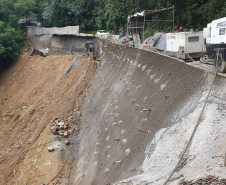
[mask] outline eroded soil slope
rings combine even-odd
[[[66,139],[70,141],[70,138],[63,138],[59,141],[55,141],[29,151],[21,155],[5,160],[5,158],[55,139],[57,137],[49,130],[55,118],[59,117],[60,121],[69,123],[72,128],[70,131],[72,136],[76,134],[76,126],[80,119],[81,111],[81,106],[87,90],[91,82],[96,71],[96,64],[90,60],[82,58],[71,72],[64,76],[65,73],[78,58],[74,56],[49,56],[45,58],[38,56],[30,56],[30,53],[24,53],[13,66],[4,73],[0,78],[0,171],[0,184],[46,184],[50,182],[59,181],[59,178],[52,179],[62,168],[67,158],[67,152],[69,148],[73,143],[67,146],[64,143]],[[66,170],[73,167],[75,160],[71,159],[67,161],[70,165],[63,173],[65,178],[60,179],[66,183],[69,183],[70,173]],[[55,151],[53,152],[48,152],[48,148],[51,144]]]

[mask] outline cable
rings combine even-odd
[[[60,172],[56,172],[58,173],[45,185],[48,185],[59,175],[66,164],[67,160],[68,162],[69,157],[69,153],[68,151],[68,155],[63,165],[59,171]]]
[[[214,60],[207,57],[209,56],[206,55],[200,58],[200,62],[205,64],[214,65]]]
[[[29,151],[42,146],[54,141],[58,140],[58,138],[53,139],[55,140],[51,140],[47,142],[32,148],[26,150],[17,154],[11,156],[1,159],[0,158],[0,163],[3,161],[13,158],[19,155],[21,155]]]
[[[173,175],[177,169],[183,158],[191,142],[198,127],[201,122],[201,118],[207,104],[207,102],[209,98],[214,82],[215,78],[217,73],[215,73],[213,80],[211,85],[207,96],[203,107],[197,122],[195,126],[188,142],[178,162],[171,173],[170,174],[166,181],[165,181],[163,185],[167,185],[167,184],[170,180]]]

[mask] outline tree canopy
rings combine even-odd
[[[50,27],[55,26],[57,27],[79,25],[81,30],[86,32],[95,31],[99,29],[115,30],[117,32],[119,27],[125,27],[127,24],[127,16],[145,10],[156,10],[173,6],[175,6],[175,25],[184,27],[188,29],[192,28],[202,30],[209,23],[213,20],[226,16],[226,0],[168,0],[0,0],[0,14],[1,28],[0,33],[2,38],[7,35],[12,39],[11,43],[1,41],[0,60],[6,60],[5,55],[8,51],[12,51],[9,46],[14,43],[14,46],[16,46],[15,42],[20,41],[22,42],[20,29],[24,29],[23,27],[19,27],[17,23],[18,19],[25,18],[31,18],[36,21],[42,23],[42,26]],[[151,28],[152,31],[157,30],[165,30],[172,24],[168,22],[159,22],[153,23],[147,24],[146,26]],[[156,16],[156,19],[168,19],[172,17],[172,12],[168,12]],[[149,28],[146,31],[147,35],[151,35]],[[15,51],[16,47],[12,50]]]
[[[1,71],[12,63],[17,57],[20,53],[21,51],[21,47],[22,49],[24,44],[23,40],[23,37],[20,36],[20,33],[19,33],[13,28],[9,26],[7,26],[7,24],[2,21],[0,21],[0,74],[1,72]]]
[[[2,21],[6,21],[12,22],[19,18],[31,17],[37,21],[42,23],[43,26],[57,26],[80,25],[82,30],[87,31],[101,29],[109,29],[107,30],[117,29],[121,26],[126,25],[127,16],[143,10],[156,10],[173,6],[175,6],[175,24],[182,27],[202,29],[208,23],[215,19],[226,16],[226,1],[224,0],[181,0],[108,0],[40,0],[42,1],[34,0],[0,0],[0,14],[3,19]],[[158,18],[164,17],[165,18],[170,16],[170,14],[166,15],[159,15]],[[162,23],[157,25],[165,26]]]

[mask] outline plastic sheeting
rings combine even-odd
[[[164,33],[156,33],[154,36],[150,37],[149,38],[147,44],[151,44],[154,48],[160,51],[166,50],[166,34]]]

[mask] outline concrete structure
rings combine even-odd
[[[59,27],[50,27],[52,28],[40,27],[41,28],[32,26],[30,27],[28,27],[28,34],[34,36],[48,35],[59,34],[76,35],[80,34],[79,33],[79,26],[75,26]]]
[[[69,27],[59,28],[42,28],[32,27],[28,28],[28,36],[32,46],[35,48],[46,48],[46,47],[50,49],[50,54],[59,54],[61,55],[70,54],[70,46],[74,47],[73,48],[73,54],[84,54],[84,47],[86,42],[91,41],[94,43],[95,50],[96,54],[103,54],[105,49],[105,44],[108,40],[98,38],[96,37],[92,34],[79,33],[79,26],[67,26]]]
[[[211,93],[200,124],[191,145],[184,158],[186,164],[182,165],[179,171],[175,172],[175,180],[168,184],[177,184],[181,180],[179,176],[182,174],[184,179],[196,179],[211,174],[226,178],[224,172],[219,166],[223,163],[223,159],[218,160],[212,157],[224,154],[225,139],[226,132],[223,125],[226,118],[225,105],[226,107],[225,83],[225,79],[219,76],[215,77],[213,73],[202,70],[189,65],[176,59],[154,53],[133,48],[109,44],[106,54],[102,60],[100,66],[87,94],[84,104],[79,136],[74,138],[74,142],[78,144],[71,151],[71,155],[77,158],[77,165],[74,173],[75,177],[73,184],[79,184],[83,185],[92,184],[99,185],[118,182],[114,184],[163,184],[176,165],[197,123],[212,84],[214,81],[214,89]]]
[[[97,36],[97,37],[110,40],[112,42],[114,42],[119,39],[119,35],[115,35],[109,34],[111,35],[101,35]]]

